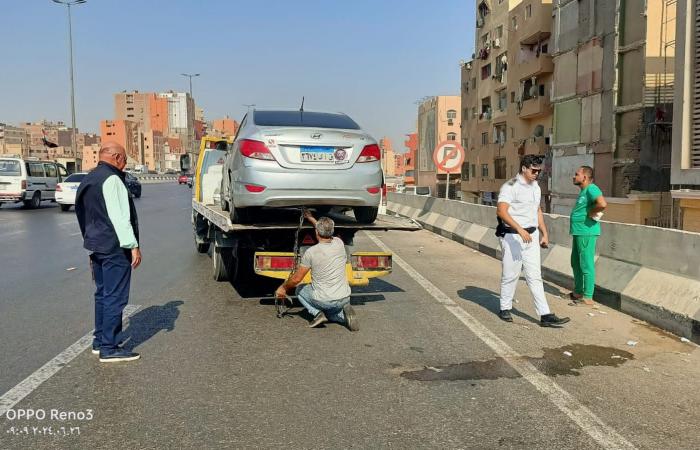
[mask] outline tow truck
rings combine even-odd
[[[218,196],[221,182],[221,171],[231,140],[206,136],[201,139],[200,151],[196,165],[192,204],[192,221],[196,248],[198,252],[211,254],[212,276],[216,281],[230,280],[233,284],[251,282],[251,275],[283,280],[288,278],[295,268],[299,258],[307,248],[317,243],[313,227],[303,220],[303,204],[298,208],[279,208],[260,212],[254,224],[235,224],[231,222],[229,214],[221,209]],[[335,234],[344,241],[348,255],[346,271],[350,286],[367,286],[371,278],[386,276],[392,271],[392,254],[387,252],[359,251],[354,250],[354,238],[357,232],[362,230],[377,231],[415,231],[421,229],[420,225],[407,219],[382,215],[372,224],[360,224],[350,215],[337,213],[327,215],[335,221]],[[310,283],[310,273],[301,283]]]

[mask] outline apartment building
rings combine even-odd
[[[30,140],[29,134],[26,129],[9,125],[4,123],[0,123],[0,153],[5,155],[10,154],[22,156],[24,157],[29,156],[30,144],[29,146]]]
[[[153,93],[134,91],[124,92],[114,94],[114,120],[126,120],[138,123],[144,131],[156,130],[163,134],[169,133],[169,124],[168,120],[169,108],[168,99],[159,97],[157,94]]]
[[[102,120],[100,123],[101,137],[102,142],[114,142],[119,144],[125,148],[128,158],[132,160],[134,164],[140,164],[144,160],[142,152],[141,139],[143,131],[137,122],[129,120]]]
[[[96,167],[99,161],[99,151],[102,144],[92,144],[88,145],[84,145],[82,148],[82,171],[89,171]]]
[[[385,177],[396,177],[396,163],[395,161],[396,157],[391,140],[388,137],[384,137],[379,140],[379,145],[381,152],[381,162],[382,168],[384,172]]]
[[[696,0],[677,0],[677,26],[675,40],[676,59],[675,64],[674,116],[678,118],[674,124],[673,133],[671,184],[674,203],[673,226],[686,230],[700,232],[700,100],[697,95],[700,90],[700,56],[695,49],[700,43],[700,2]]]
[[[550,101],[553,67],[551,54],[552,8],[551,0],[503,1],[477,2],[477,23],[474,58],[461,66],[462,144],[466,152],[461,175],[462,196],[465,201],[494,205],[501,185],[519,171],[521,156],[528,154],[548,155],[552,129],[552,107]],[[548,171],[544,170],[540,182],[543,188],[543,198],[548,199],[547,192]]]
[[[238,130],[239,124],[236,120],[225,117],[225,118],[213,120],[209,129],[209,134],[218,137],[229,137],[233,138]]]
[[[664,225],[668,220],[671,209],[668,192],[670,186],[672,102],[674,56],[675,0],[620,1],[598,0],[556,0],[553,6],[553,43],[554,81],[551,99],[554,109],[552,141],[551,198],[553,213],[568,214],[579,192],[570,180],[577,167],[585,164],[595,168],[597,183],[607,197],[609,205],[605,215],[607,220]]]
[[[437,196],[444,195],[447,174],[437,168],[433,160],[433,153],[439,143],[448,140],[456,141],[460,132],[461,115],[460,110],[460,96],[453,95],[451,96],[438,96],[430,97],[421,102],[418,108],[418,128],[417,137],[418,143],[416,155],[416,169],[415,174],[416,186],[429,187],[432,194]],[[459,177],[450,177],[450,191],[454,196],[455,188],[459,183]]]
[[[198,147],[195,143],[194,125],[195,115],[195,106],[194,101],[191,96],[187,93],[169,91],[169,92],[157,94],[158,98],[166,99],[168,103],[168,119],[169,129],[166,134],[171,137],[178,137],[181,141],[186,151],[191,151],[198,152]]]
[[[416,182],[415,175],[415,161],[418,144],[418,137],[417,133],[409,133],[404,143],[406,151],[403,155],[404,163],[404,184],[407,186],[415,186]]]

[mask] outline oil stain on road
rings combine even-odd
[[[555,348],[543,348],[543,357],[522,357],[547,376],[579,376],[583,368],[596,366],[617,367],[634,358],[633,354],[619,349],[594,345],[573,344]],[[417,370],[403,371],[400,375],[404,378],[417,381],[493,380],[503,378],[520,379],[521,375],[504,359],[500,357],[483,361],[473,361],[445,366],[427,367]]]

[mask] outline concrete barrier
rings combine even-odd
[[[602,221],[602,234],[598,241],[596,271],[596,300],[638,318],[700,343],[700,233],[696,233],[631,224],[626,224]],[[496,219],[495,207],[479,205],[452,200],[395,193],[390,193],[388,197],[387,212],[413,218],[429,230],[499,259],[501,252],[498,239],[495,235]],[[570,265],[569,217],[546,213],[545,220],[550,234],[550,248],[542,250],[542,265],[544,278],[569,288],[573,287],[573,276]]]
[[[177,175],[167,175],[145,174],[134,174],[139,181],[143,184],[162,183],[172,182],[176,182],[178,177]]]

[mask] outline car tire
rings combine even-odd
[[[24,202],[24,206],[29,209],[36,209],[40,207],[41,203],[41,193],[40,191],[36,191],[30,200],[25,200]]]
[[[232,257],[230,248],[215,247],[212,250],[211,259],[212,257],[212,276],[215,281],[224,281],[228,280],[228,267]]]
[[[246,224],[250,222],[251,218],[250,210],[247,208],[237,208],[231,205],[230,208],[230,218],[232,223],[237,224]]]
[[[140,199],[142,194],[141,190],[140,190],[135,194],[135,198]]]
[[[60,204],[60,208],[62,212],[68,212],[70,210],[71,206],[70,204]]]
[[[353,210],[357,222],[364,224],[372,224],[376,220],[378,213],[378,207],[354,207]]]

